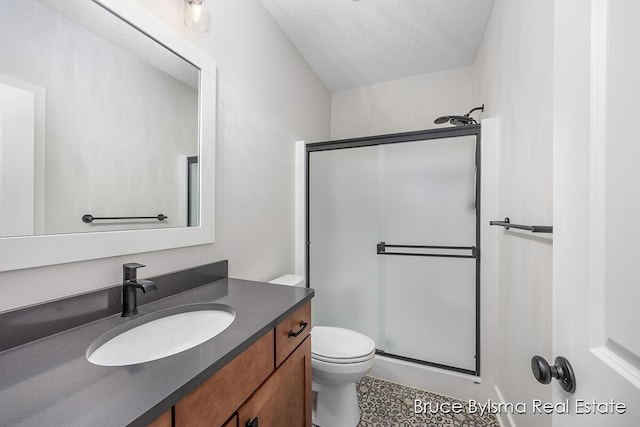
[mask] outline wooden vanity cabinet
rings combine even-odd
[[[234,414],[231,419],[230,419],[222,426],[225,427],[239,427],[237,414]]]
[[[273,330],[248,348],[174,406],[174,418],[176,427],[222,426],[251,393],[259,387],[274,370],[274,340]]]
[[[172,410],[170,409],[164,413],[150,424],[149,423],[148,427],[172,427]]]
[[[275,329],[275,357],[276,367],[280,366],[284,361],[309,335],[311,327],[311,308],[310,301],[299,308],[291,315],[277,325]]]
[[[300,427],[311,426],[311,353],[311,340],[308,336],[302,343],[241,407],[238,411],[238,419],[241,427],[270,427]]]
[[[311,339],[309,335],[311,325],[309,301],[230,362],[174,406],[173,411],[173,427],[221,426],[226,427],[311,427]]]

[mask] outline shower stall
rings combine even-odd
[[[480,253],[478,249],[480,241],[480,124],[404,133],[306,144],[307,166],[307,283],[316,290],[313,315],[315,324],[348,328],[366,334],[375,341],[377,354],[479,376]]]

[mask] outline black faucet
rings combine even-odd
[[[123,266],[122,311],[121,317],[130,317],[138,314],[137,305],[137,289],[141,289],[143,293],[155,291],[157,290],[157,284],[150,280],[137,280],[137,269],[145,266],[138,263],[125,263]]]

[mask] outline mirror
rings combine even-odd
[[[0,237],[44,235],[158,228],[195,227],[199,226],[199,68],[93,1],[45,0],[1,0],[0,6],[0,93]]]
[[[5,271],[212,243],[215,239],[215,208],[216,63],[211,57],[135,2],[118,0],[0,0],[0,82],[4,94],[0,102],[0,271]],[[141,216],[153,218],[82,221],[86,215],[99,218]]]

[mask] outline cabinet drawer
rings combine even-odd
[[[262,427],[311,427],[311,349],[310,338],[306,338],[301,344],[238,411],[239,427],[245,427],[249,425],[258,425]]]
[[[255,391],[274,369],[274,331],[269,331],[266,335],[239,355],[204,383],[175,405],[175,427],[222,426],[251,393]]]
[[[308,336],[311,329],[311,303],[309,300],[286,319],[276,326],[275,332],[276,366],[280,365],[304,339]]]

